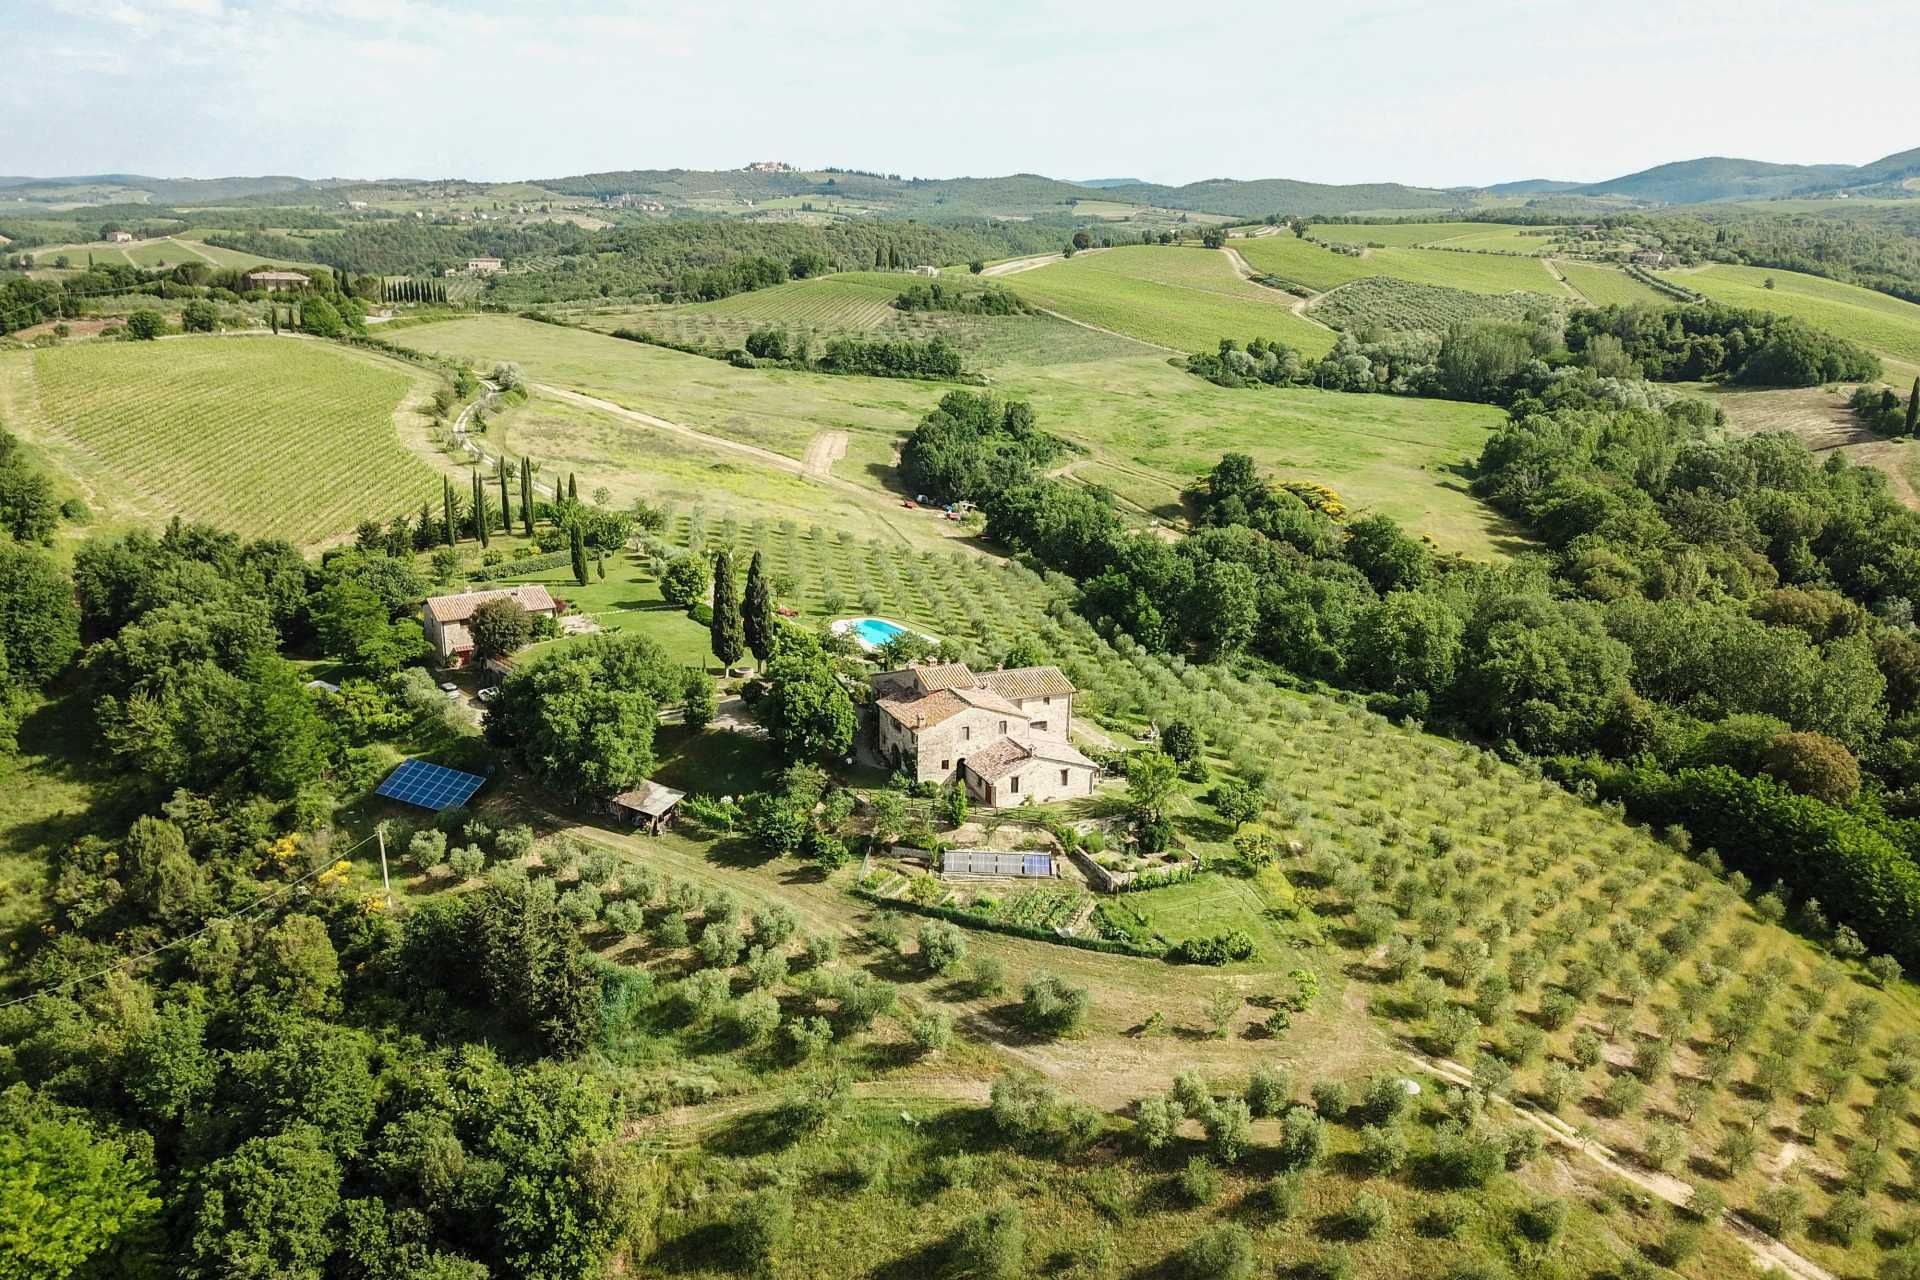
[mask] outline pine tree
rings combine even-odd
[[[578,497],[577,482],[574,473],[570,472],[568,476],[567,491],[567,498],[571,501],[577,501]]]
[[[769,585],[763,570],[761,553],[756,549],[751,560],[746,578],[742,610],[744,642],[763,669],[772,651],[774,628],[773,604]]]
[[[710,642],[712,650],[729,675],[744,651],[740,601],[734,585],[733,570],[729,552],[724,549],[716,553],[714,562],[712,616],[710,627]]]
[[[1905,421],[1905,434],[1910,437],[1920,433],[1920,375],[1914,381],[1907,407]]]
[[[570,525],[570,538],[572,567],[577,584],[583,587],[587,585],[589,572],[583,532],[580,524],[577,521]]]
[[[443,477],[443,523],[446,546],[455,546],[456,536],[453,507],[453,495],[450,481]]]
[[[523,532],[528,539],[534,538],[534,507],[530,460],[523,456],[521,463],[521,501]]]
[[[497,472],[503,535],[512,533],[512,520],[507,478],[508,464],[504,455],[499,462]]]

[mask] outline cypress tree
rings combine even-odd
[[[596,574],[599,580],[604,581],[606,577],[605,562],[606,557],[603,550],[596,557]]]
[[[456,536],[453,509],[453,496],[450,481],[443,476],[443,522],[446,545],[450,547],[455,544]]]
[[[510,534],[512,530],[512,520],[507,480],[508,464],[504,455],[499,462],[497,471],[503,534]]]
[[[589,575],[583,532],[580,524],[576,521],[570,525],[570,538],[572,567],[577,584],[583,587],[587,585]]]
[[[773,604],[769,585],[763,570],[761,553],[757,549],[751,559],[746,579],[742,610],[742,624],[745,645],[755,656],[763,668],[771,655],[774,632]]]
[[[567,498],[572,501],[578,501],[577,483],[575,474],[570,472],[568,476],[567,491]]]
[[[529,539],[534,538],[534,508],[530,460],[523,456],[521,463],[521,498],[523,533]]]
[[[423,550],[433,542],[433,524],[429,502],[423,501],[419,522],[416,527],[415,540],[415,550]]]
[[[471,473],[472,481],[472,520],[474,527],[476,540],[484,550],[489,541],[488,514],[486,507],[486,491],[477,468]]]
[[[742,621],[739,598],[735,588],[730,553],[724,549],[716,553],[714,562],[712,616],[710,627],[710,642],[712,650],[729,675],[744,652]]]
[[[272,333],[277,336],[279,334],[278,311],[277,307],[270,309],[270,322]]]
[[[880,244],[876,244],[874,259],[874,265],[876,269],[882,269],[885,265],[884,246]]]
[[[1920,375],[1914,381],[1907,407],[1905,421],[1905,434],[1911,437],[1915,435],[1920,428]]]

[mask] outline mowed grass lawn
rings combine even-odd
[[[1177,518],[1179,495],[1229,451],[1244,451],[1283,478],[1320,480],[1337,488],[1352,507],[1382,510],[1450,550],[1487,555],[1508,535],[1491,511],[1467,494],[1458,467],[1473,458],[1502,417],[1496,408],[1450,402],[1273,388],[1227,390],[1173,367],[1157,355],[995,368],[993,390],[1033,402],[1040,425],[1085,448],[1092,475],[1137,506]],[[832,474],[872,489],[884,505],[849,528],[911,535],[928,517],[899,510],[892,472],[893,450],[951,385],[737,368],[700,357],[508,317],[489,316],[401,330],[393,339],[421,349],[469,357],[483,367],[504,359],[520,363],[530,378],[593,394],[643,412],[797,457],[819,431],[847,430],[850,448]],[[507,419],[504,448],[574,469],[620,494],[658,491],[665,474],[675,490],[702,492],[707,502],[760,517],[762,485],[775,515],[787,515],[796,499],[789,480],[745,458],[699,458],[700,446],[623,420],[567,415],[537,400],[538,417]],[[822,519],[834,495],[821,490]],[[1221,254],[1188,253],[1224,262]]]
[[[1128,246],[1089,254],[1005,277],[1005,283],[1031,302],[1074,319],[1184,352],[1214,350],[1222,337],[1279,339],[1313,357],[1331,349],[1333,334],[1291,313],[1289,295],[1241,280],[1223,254],[1193,246]]]
[[[1893,358],[1910,369],[1920,363],[1920,306],[1880,293],[1820,277],[1789,271],[1717,264],[1703,269],[1671,273],[1671,279],[1718,302],[1790,315]],[[1769,278],[1775,283],[1772,289],[1764,287]]]
[[[305,546],[348,531],[361,519],[415,511],[441,488],[432,470],[400,442],[396,416],[424,401],[433,382],[429,375],[394,361],[319,341],[261,337],[193,337],[146,343],[89,342],[0,357],[0,408],[11,407],[10,422],[109,520],[122,516],[157,521],[177,514],[254,536],[276,536]]]

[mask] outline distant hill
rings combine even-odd
[[[1583,185],[1577,182],[1542,179],[1530,179],[1497,184],[1483,188],[1487,193],[1498,196],[1554,194],[1577,190]]]
[[[1135,178],[1098,178],[1098,179],[1077,180],[1076,185],[1097,189],[1135,185],[1143,185],[1142,180]]]
[[[1707,157],[1661,165],[1602,182],[1564,189],[1574,194],[1623,196],[1646,202],[1684,204],[1739,199],[1761,199],[1852,191],[1920,176],[1920,151],[1919,147],[1861,166],[1829,164],[1791,165],[1727,157]]]
[[[1285,179],[1234,180],[1212,179],[1177,187],[1143,183],[1103,188],[1105,197],[1170,208],[1254,218],[1274,213],[1307,215],[1348,213],[1363,210],[1390,209],[1446,209],[1462,205],[1460,197],[1441,190],[1388,183],[1378,184],[1328,185]]]

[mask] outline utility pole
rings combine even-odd
[[[385,836],[385,822],[378,824],[376,829],[387,908],[390,912],[393,906],[386,853]]]

